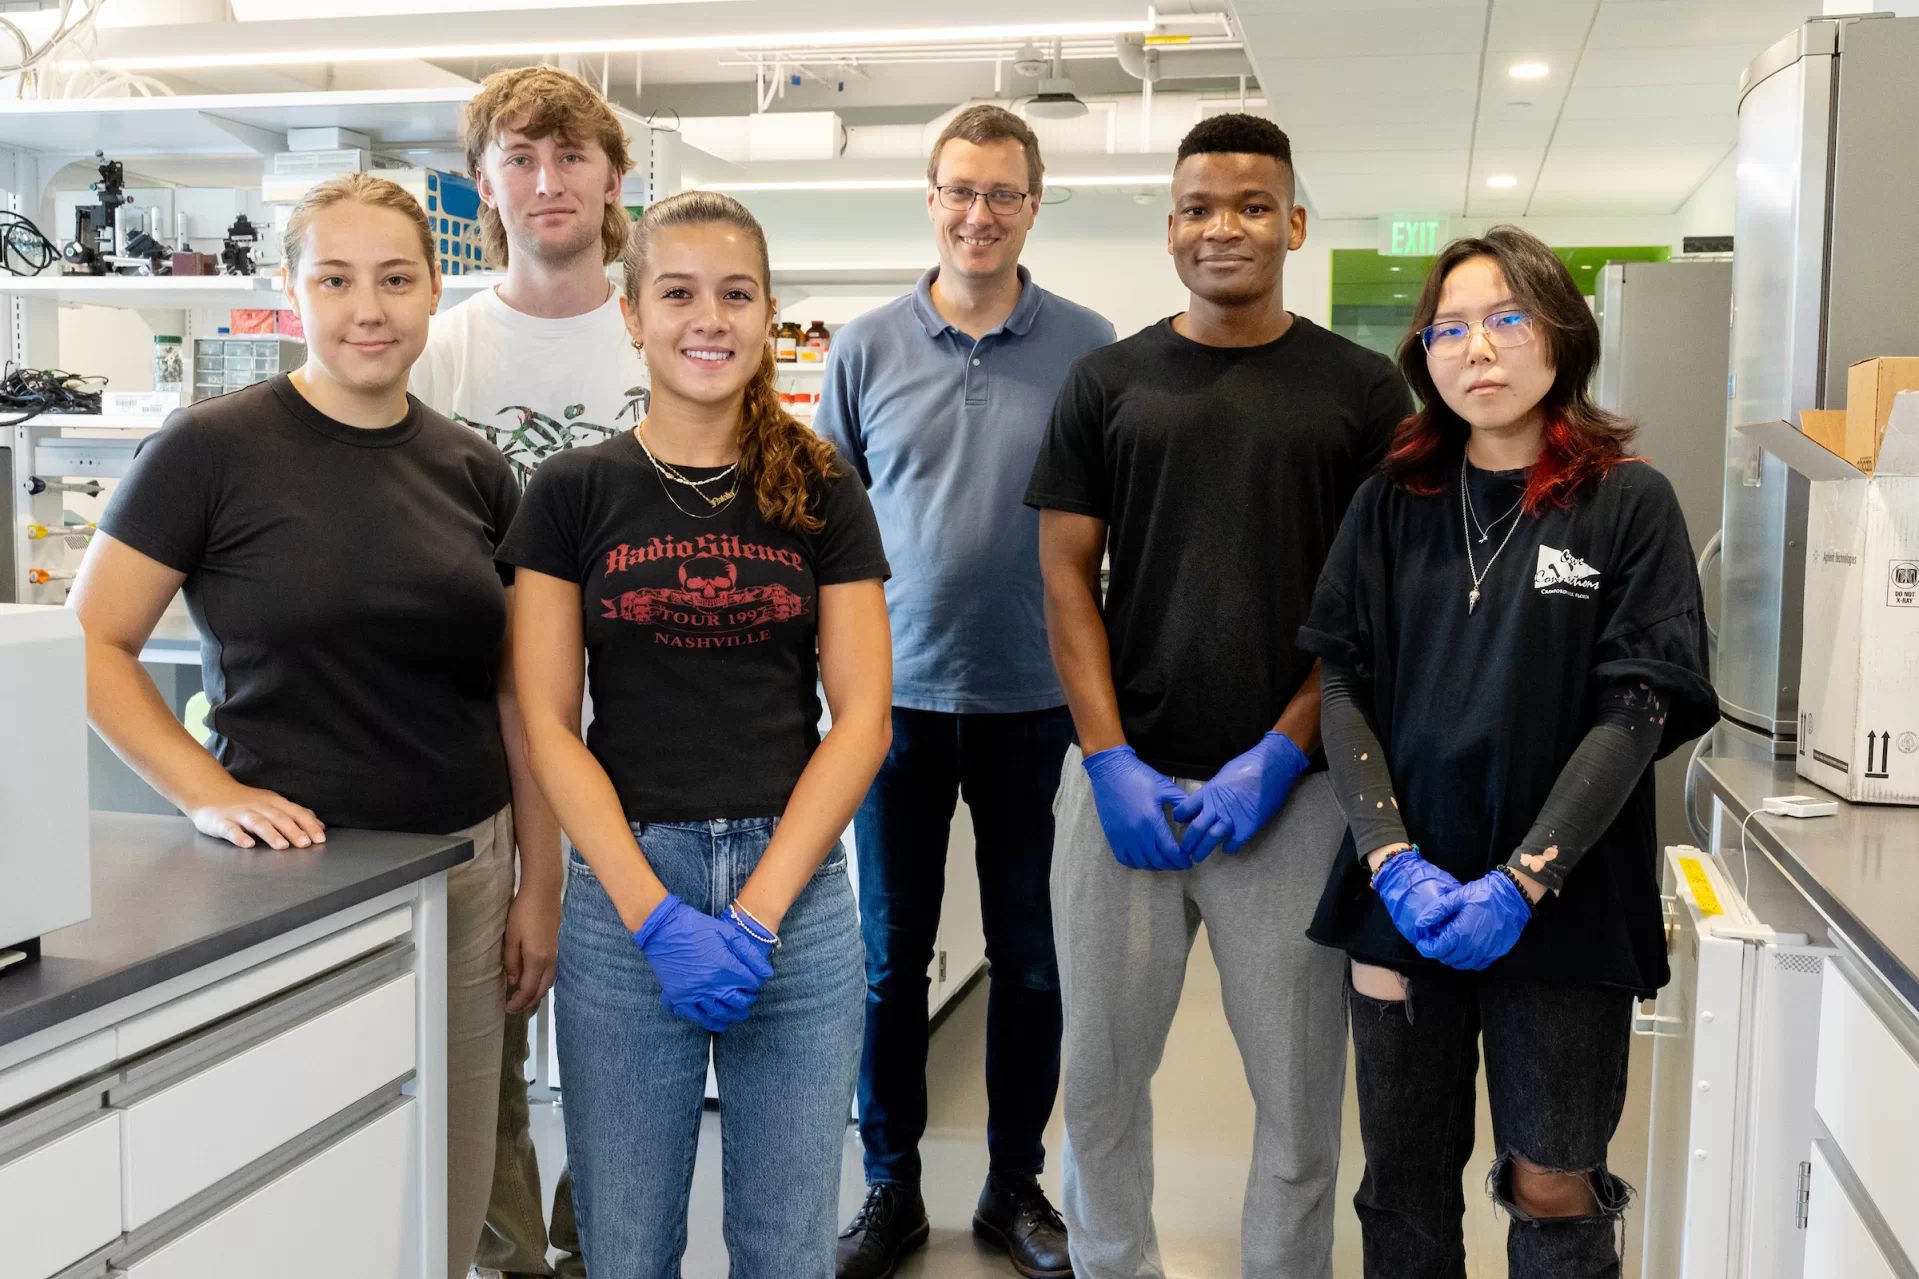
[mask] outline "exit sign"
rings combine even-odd
[[[1383,256],[1436,256],[1449,238],[1449,217],[1441,214],[1396,214],[1380,216],[1379,221],[1379,253]]]

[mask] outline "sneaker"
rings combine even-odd
[[[847,1228],[840,1234],[837,1249],[836,1279],[886,1279],[894,1274],[901,1258],[927,1243],[930,1229],[919,1187],[878,1182],[869,1188],[866,1200]]]
[[[1007,1252],[1016,1271],[1030,1279],[1069,1279],[1073,1274],[1065,1225],[1034,1177],[1000,1177],[990,1177],[981,1195],[973,1220],[973,1234]]]

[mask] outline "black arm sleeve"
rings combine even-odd
[[[1332,781],[1354,837],[1356,850],[1362,858],[1374,849],[1407,842],[1383,748],[1362,699],[1366,696],[1365,686],[1349,668],[1321,660],[1321,732]]]
[[[1609,828],[1658,751],[1670,703],[1669,696],[1638,681],[1610,683],[1601,693],[1598,717],[1560,773],[1528,835],[1508,863],[1556,893],[1564,886],[1565,878],[1595,840]]]

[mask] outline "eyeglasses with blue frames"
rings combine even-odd
[[[1523,309],[1492,313],[1476,324],[1459,321],[1449,321],[1428,326],[1420,332],[1422,342],[1429,356],[1445,359],[1458,358],[1468,350],[1474,328],[1480,329],[1493,347],[1510,348],[1524,345],[1534,339],[1533,319]]]
[[[964,186],[945,185],[934,188],[943,207],[956,212],[969,212],[977,200],[984,200],[989,210],[995,215],[1008,216],[1018,213],[1032,193],[1007,189],[996,189],[984,193]]]

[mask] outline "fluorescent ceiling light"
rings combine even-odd
[[[646,38],[615,38],[570,40],[538,39],[509,43],[474,43],[403,47],[287,48],[243,52],[131,55],[60,61],[58,69],[72,71],[91,66],[144,71],[475,58],[537,57],[547,54],[769,49],[791,51],[827,46],[920,45],[976,41],[1006,42],[1140,34],[1152,29],[1149,23],[1135,20],[1030,25],[803,32]]]
[[[1487,178],[1487,186],[1494,188],[1511,188],[1516,186],[1517,182],[1516,177],[1509,175],[1497,175]]]
[[[923,178],[907,179],[844,179],[744,182],[718,182],[697,184],[699,189],[723,193],[925,190],[927,185]],[[1044,187],[1101,187],[1168,186],[1172,180],[1171,174],[1148,175],[1067,177],[1047,176]]]
[[[1544,78],[1549,72],[1549,68],[1545,63],[1531,62],[1511,64],[1508,74],[1511,78],[1524,80]]]

